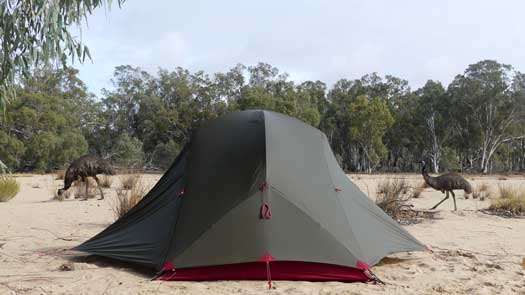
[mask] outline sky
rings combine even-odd
[[[202,70],[208,73],[224,72],[239,63],[250,65],[266,62],[289,74],[294,81],[321,80],[331,85],[340,78],[355,79],[368,73],[377,72],[381,75],[389,74],[408,80],[412,88],[420,87],[429,79],[439,80],[446,85],[451,82],[455,75],[463,73],[468,65],[484,59],[495,59],[500,62],[513,65],[517,70],[525,71],[525,16],[525,0],[508,1],[390,0],[329,0],[280,1],[276,0],[253,1],[247,0],[194,0],[190,1],[170,0],[153,0],[147,1],[127,0],[120,10],[114,3],[110,10],[100,9],[88,18],[88,24],[82,29],[81,40],[89,46],[93,60],[84,64],[74,63],[91,92],[99,95],[102,88],[112,89],[111,79],[115,66],[126,64],[138,66],[154,74],[160,68],[171,70],[178,66],[194,71]]]

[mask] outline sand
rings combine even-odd
[[[61,202],[50,200],[56,188],[62,184],[51,175],[20,175],[21,191],[14,199],[7,203],[0,203],[0,294],[233,294],[476,294],[525,294],[525,278],[522,261],[525,257],[525,219],[510,219],[481,213],[478,209],[486,208],[490,201],[465,200],[462,192],[457,193],[459,211],[453,212],[452,200],[448,200],[437,209],[437,218],[404,227],[413,235],[433,248],[433,252],[402,253],[390,256],[372,269],[387,285],[329,282],[324,283],[280,281],[274,282],[275,289],[269,290],[265,281],[182,282],[149,281],[153,274],[129,265],[83,255],[68,250],[102,230],[116,219],[111,207],[114,200],[115,190],[119,185],[117,177],[111,189],[105,189],[107,197],[103,202],[92,198],[88,201],[66,200]],[[378,181],[390,178],[405,178],[415,185],[422,180],[420,175],[352,175],[348,176],[367,194],[374,196]],[[468,176],[475,186],[484,182],[495,192],[499,183],[525,187],[525,178],[521,176]],[[439,201],[443,194],[427,188],[418,199],[413,200],[414,208],[427,209]],[[150,186],[158,179],[160,175],[147,175],[143,177]]]

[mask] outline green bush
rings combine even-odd
[[[15,178],[6,176],[0,176],[0,202],[6,202],[14,198],[19,191],[20,190],[20,186],[18,182]]]
[[[152,164],[157,167],[164,169],[169,168],[172,163],[175,159],[179,153],[181,149],[179,145],[172,140],[171,140],[166,143],[162,143],[157,145],[153,153],[153,158]]]
[[[143,144],[138,138],[132,137],[125,133],[118,137],[113,148],[114,161],[117,165],[129,168],[142,168],[144,163],[144,159]]]
[[[5,132],[0,130],[0,149],[3,153],[0,153],[0,161],[4,161],[2,162],[9,167],[14,170],[18,169],[21,161],[26,149],[23,142],[17,139],[16,137],[9,135]]]

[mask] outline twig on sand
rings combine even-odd
[[[509,210],[499,209],[481,209],[479,211],[485,214],[490,215],[506,218],[525,219],[525,215],[521,214],[516,214]]]
[[[506,253],[502,254],[491,254],[483,253],[475,251],[459,248],[455,249],[451,249],[443,248],[435,246],[432,246],[432,248],[441,250],[446,251],[459,251],[466,252],[479,255],[492,257],[511,256],[515,256],[520,257],[523,255],[513,254],[515,253],[510,253],[505,250],[503,251]]]
[[[16,275],[14,274],[12,275],[0,275],[0,278],[4,278],[23,277],[15,280],[17,281],[15,282],[30,281],[34,281],[39,280],[44,281],[53,282],[54,279],[70,279],[73,277],[63,276],[44,276],[31,274],[23,275],[25,274],[20,274]],[[5,282],[0,282],[0,284],[3,284],[10,283],[10,281],[3,281]]]
[[[53,235],[57,239],[67,241],[74,241],[74,239],[72,238],[61,237],[51,231],[46,229],[40,228],[31,227],[30,229],[44,231],[49,233]]]
[[[0,285],[5,287],[6,288],[10,290],[15,294],[18,294],[22,292],[30,291],[32,289],[26,289],[28,288],[22,289],[16,288],[9,286],[9,282],[0,282]]]

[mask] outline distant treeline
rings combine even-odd
[[[504,64],[491,60],[486,60],[471,65],[445,88],[440,82],[429,80],[422,88],[411,90],[406,80],[388,75],[383,77],[373,73],[356,80],[341,79],[330,87],[320,81],[293,82],[276,68],[264,63],[253,66],[238,65],[224,73],[191,72],[181,67],[171,71],[161,69],[155,75],[129,65],[116,67],[114,73],[112,90],[103,90],[100,98],[90,94],[74,68],[58,69],[38,68],[31,77],[20,78],[16,99],[9,103],[6,113],[0,117],[0,160],[14,171],[47,171],[63,167],[76,157],[89,152],[108,158],[121,167],[165,169],[189,140],[193,131],[203,122],[233,111],[249,109],[266,109],[288,114],[316,127],[325,132],[341,166],[348,171],[368,172],[377,171],[415,171],[421,159],[430,161],[434,171],[453,170],[480,172],[525,171],[525,75]]]

